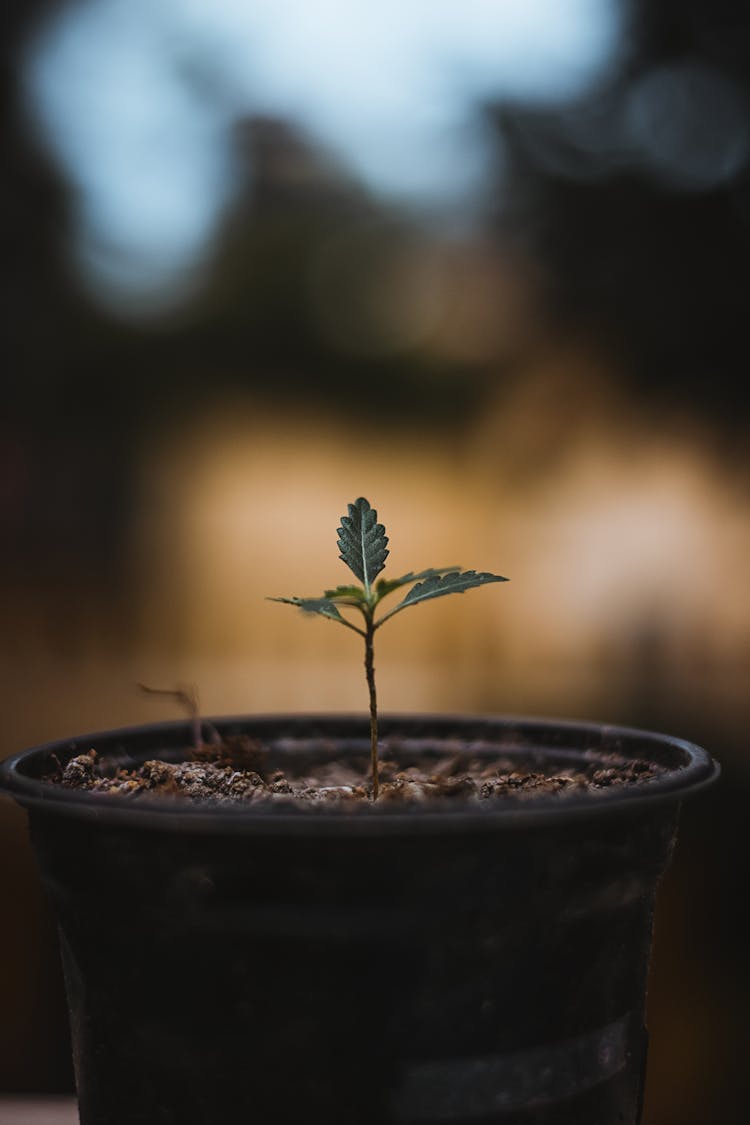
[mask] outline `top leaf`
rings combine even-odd
[[[383,525],[377,522],[377,513],[365,498],[361,497],[348,506],[348,515],[341,517],[341,525],[338,529],[340,557],[363,584],[367,593],[376,577],[383,569],[389,552],[387,548],[388,539]]]

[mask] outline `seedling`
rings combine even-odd
[[[471,588],[508,579],[488,572],[464,571],[455,566],[431,568],[416,573],[411,571],[395,579],[375,579],[384,570],[388,541],[384,526],[377,522],[377,513],[365,498],[361,497],[348,506],[348,515],[342,516],[338,534],[339,557],[363,585],[341,585],[325,591],[321,597],[281,597],[268,599],[297,607],[306,613],[319,615],[353,630],[365,640],[365,671],[369,694],[371,752],[372,798],[377,801],[379,790],[378,761],[378,724],[374,658],[374,634],[383,624],[402,610],[430,599],[453,593],[462,593]],[[411,587],[399,603],[376,618],[376,610],[383,598],[411,583]],[[341,613],[341,609],[358,611],[363,619],[363,628]]]

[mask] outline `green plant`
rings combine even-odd
[[[365,498],[361,497],[348,506],[348,515],[342,516],[338,534],[339,556],[363,585],[341,585],[325,591],[321,597],[276,597],[268,600],[296,606],[306,613],[317,614],[353,630],[365,640],[365,672],[369,692],[370,714],[372,798],[377,801],[379,789],[378,764],[378,726],[374,658],[374,634],[384,623],[402,610],[430,599],[453,593],[462,593],[471,588],[508,579],[488,572],[464,571],[455,566],[431,568],[418,572],[409,572],[395,579],[376,579],[384,568],[388,541],[384,526],[377,522],[377,513]],[[375,612],[382,599],[396,590],[414,583],[400,602],[376,619]],[[363,628],[341,614],[341,608],[358,611],[363,617]]]

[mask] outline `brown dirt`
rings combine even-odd
[[[76,756],[46,779],[67,787],[141,799],[155,797],[215,804],[290,803],[307,807],[326,805],[356,805],[370,802],[371,785],[363,763],[339,761],[320,763],[309,776],[285,772],[269,763],[269,752],[253,739],[238,737],[188,753],[186,760],[175,763],[152,759],[135,768],[111,768],[93,750]],[[553,772],[525,771],[509,759],[469,759],[462,755],[449,753],[426,764],[411,764],[402,768],[390,757],[381,762],[379,803],[423,804],[434,799],[458,800],[471,804],[504,799],[524,801],[552,794],[562,800],[574,794],[594,793],[624,785],[640,784],[663,773],[662,768],[646,761],[599,757],[581,769],[565,768]]]

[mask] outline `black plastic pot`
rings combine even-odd
[[[580,764],[610,753],[658,761],[668,771],[653,781],[587,796],[408,811],[385,805],[355,811],[300,812],[286,807],[213,808],[145,802],[62,788],[40,780],[54,763],[91,748],[119,762],[178,757],[190,738],[185,724],[162,724],[88,736],[26,751],[1,766],[0,785],[29,809],[31,834],[45,885],[57,913],[70,1009],[82,1125],[288,1125],[314,1121],[334,1125],[635,1125],[639,1121],[646,1053],[644,998],[656,884],[672,850],[680,801],[716,778],[719,769],[704,750],[677,739],[622,728],[508,719],[390,717],[380,724],[385,743],[400,740],[399,756],[434,752],[447,742],[457,751],[508,756],[536,768]],[[271,743],[281,762],[367,752],[367,726],[356,718],[303,716],[217,720],[221,733],[246,732]]]

